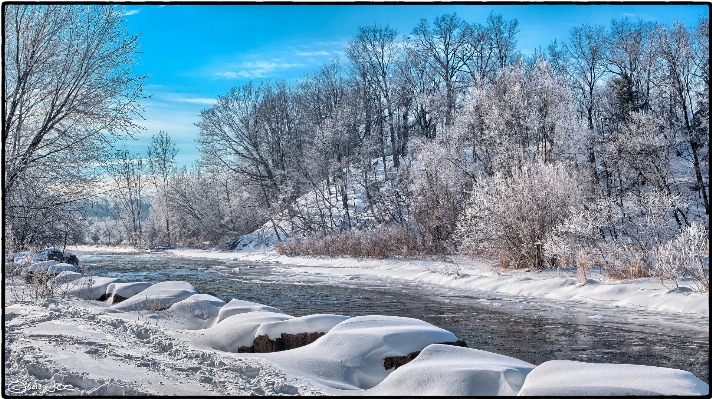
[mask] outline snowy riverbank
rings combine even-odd
[[[248,251],[224,251],[181,249],[165,250],[167,255],[201,259],[243,260],[274,264],[275,270],[288,279],[292,277],[302,280],[326,281],[336,283],[347,280],[376,281],[397,280],[414,283],[420,283],[449,288],[461,294],[476,290],[494,293],[569,302],[580,305],[594,305],[614,312],[618,309],[656,313],[684,315],[703,322],[709,319],[709,292],[696,292],[682,280],[679,289],[672,292],[651,278],[622,281],[608,280],[602,273],[593,271],[585,285],[580,283],[574,271],[565,271],[560,274],[556,269],[539,272],[526,272],[522,270],[507,270],[500,273],[494,272],[488,262],[460,256],[447,261],[429,260],[360,260],[352,258],[338,258],[290,257],[282,255],[271,249]],[[107,247],[74,247],[74,251],[80,253],[106,253],[106,250],[121,251],[122,249]],[[124,251],[134,251],[128,247]]]
[[[472,348],[444,345],[458,340],[452,333],[417,319],[388,316],[311,315],[294,318],[273,307],[237,299],[227,302],[198,292],[186,282],[132,283],[99,277],[93,279],[89,292],[86,278],[74,281],[66,298],[33,301],[21,295],[24,282],[17,278],[8,279],[5,291],[6,394],[135,395],[177,394],[196,395],[275,395],[288,394],[367,395],[453,395],[654,394],[707,395],[709,386],[686,371],[649,366],[598,364],[552,360],[537,366],[517,359]],[[612,313],[637,309],[691,318],[698,329],[709,315],[706,294],[682,290],[670,293],[653,281],[617,282],[598,280],[577,287],[575,277],[526,272],[496,276],[486,263],[457,258],[447,262],[419,261],[288,258],[270,251],[238,252],[167,250],[164,255],[196,258],[250,260],[272,265],[277,276],[308,281],[335,283],[360,280],[377,281],[405,281],[445,287],[459,293],[480,289],[504,294],[529,296],[587,305]],[[257,341],[274,343],[291,335],[318,334],[307,345],[276,353],[238,353],[256,347]],[[79,247],[71,249],[82,259],[90,259],[92,253],[107,253],[106,248]],[[413,360],[397,368],[386,368],[389,359],[396,364],[406,358]],[[113,253],[136,253],[133,249],[113,248]],[[106,301],[96,301],[103,295]]]

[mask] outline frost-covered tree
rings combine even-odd
[[[51,208],[69,206],[90,196],[91,183],[95,177],[93,165],[102,160],[104,146],[116,135],[137,131],[134,120],[141,110],[139,103],[144,77],[134,75],[133,68],[138,36],[130,36],[123,26],[122,8],[110,5],[49,4],[11,4],[3,6],[4,82],[3,148],[6,225],[10,234],[20,234],[12,240],[18,249],[33,244],[24,240],[32,235],[22,231],[28,218],[59,216],[66,212],[49,212]],[[35,201],[32,212],[23,214],[23,206],[17,206],[24,194],[16,192],[20,187],[36,187],[36,195],[54,199],[45,201]],[[62,220],[44,219],[33,223],[51,224]]]
[[[170,208],[168,199],[169,181],[175,169],[175,160],[178,150],[175,143],[168,133],[161,131],[156,135],[152,136],[152,140],[147,153],[148,163],[148,170],[153,178],[154,186],[158,189],[157,198],[161,198],[162,204],[163,222],[164,222],[167,244],[169,247],[171,245],[170,222]],[[156,214],[156,208],[153,208],[152,214]]]

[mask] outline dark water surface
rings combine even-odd
[[[161,254],[113,254],[79,256],[88,273],[130,281],[162,282],[170,279],[190,282],[199,292],[213,295],[226,301],[237,298],[276,307],[293,316],[321,313],[329,313],[353,316],[378,314],[409,317],[423,320],[452,332],[470,347],[514,357],[535,364],[557,359],[604,363],[626,363],[676,368],[689,371],[709,384],[709,329],[689,328],[679,323],[673,326],[654,321],[620,322],[608,317],[570,308],[560,303],[543,304],[530,302],[525,299],[474,291],[469,295],[454,295],[453,291],[412,284],[366,283],[334,286],[327,283],[292,280],[286,282],[268,265],[238,261],[209,260],[168,257]]]

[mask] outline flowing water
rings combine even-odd
[[[466,296],[444,288],[399,282],[339,282],[309,281],[295,276],[285,279],[271,265],[234,261],[192,259],[171,257],[164,254],[109,254],[80,257],[86,273],[132,281],[158,282],[172,280],[188,281],[200,292],[213,295],[226,301],[237,298],[276,307],[293,316],[326,313],[354,316],[379,314],[409,317],[423,320],[452,332],[470,347],[514,357],[535,364],[556,359],[606,363],[627,363],[676,368],[689,371],[709,384],[709,329],[696,322],[687,327],[684,319],[660,316],[639,316],[636,312],[623,318],[605,314],[606,309],[584,304],[578,309],[567,304],[531,300],[526,298],[495,295],[485,292],[469,292]]]

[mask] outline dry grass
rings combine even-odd
[[[395,225],[387,226],[381,225],[368,230],[351,230],[323,235],[316,235],[300,238],[294,237],[277,245],[277,251],[283,255],[292,256],[304,255],[309,256],[349,257],[382,259],[396,257],[407,259],[414,257],[424,258],[433,255],[443,258],[452,251],[433,252],[434,247],[427,236],[401,225]]]

